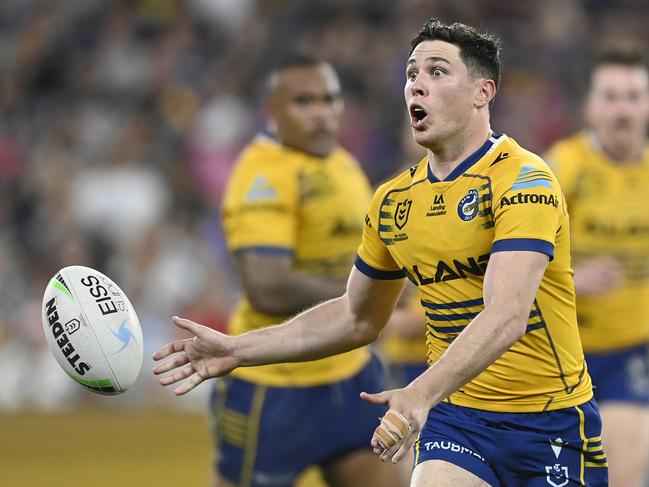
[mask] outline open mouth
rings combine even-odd
[[[409,112],[411,116],[411,125],[415,126],[419,125],[428,115],[426,111],[418,104],[412,104],[409,108]]]

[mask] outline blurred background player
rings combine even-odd
[[[596,57],[591,74],[586,106],[587,130],[554,145],[549,155],[568,202],[572,232],[572,245],[579,326],[588,365],[603,418],[603,436],[611,468],[611,486],[641,487],[646,472],[649,446],[649,213],[647,206],[649,191],[649,151],[647,147],[647,132],[649,125],[649,70],[644,51],[631,45],[609,45]]]
[[[231,320],[231,333],[238,334],[278,322],[306,308],[343,293],[362,232],[363,221],[370,196],[370,186],[355,160],[337,144],[344,104],[337,75],[331,65],[299,54],[284,59],[273,71],[268,81],[268,132],[256,137],[245,149],[233,171],[224,200],[224,230],[245,295]],[[317,361],[244,368],[215,384],[211,410],[215,418],[218,486],[292,486],[301,472],[311,465],[319,465],[330,486],[357,486],[360,478],[369,485],[398,486],[395,469],[376,461],[367,445],[382,409],[365,407],[358,395],[362,389],[382,387],[383,376],[380,365],[367,348]],[[300,419],[300,428],[294,427],[296,417]]]

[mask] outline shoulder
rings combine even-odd
[[[545,155],[546,160],[551,168],[557,176],[562,185],[568,190],[572,186],[586,161],[585,155],[589,148],[588,134],[581,132],[562,140],[552,145]]]
[[[299,163],[299,159],[295,153],[270,137],[262,134],[255,137],[240,153],[235,164],[235,171],[253,171],[260,170],[274,172],[278,172],[289,171],[295,168]]]
[[[272,180],[283,186],[289,184],[295,180],[297,171],[302,161],[296,152],[285,147],[271,138],[264,135],[258,135],[242,151],[232,169],[229,182],[230,187],[240,184],[246,184],[261,177]]]
[[[543,157],[521,146],[514,140],[510,138],[497,149],[494,153],[499,152],[490,166],[490,173],[492,177],[497,180],[513,178],[530,171],[537,171],[551,173],[549,166]]]
[[[501,194],[513,190],[519,190],[531,188],[537,188],[558,189],[558,182],[552,170],[543,158],[537,154],[522,147],[510,138],[501,148],[501,153],[507,153],[507,159],[497,161],[501,154],[495,158],[496,163],[491,166],[489,171],[494,191]]]
[[[587,134],[583,132],[580,132],[569,137],[559,140],[549,148],[545,156],[548,161],[551,165],[555,164],[561,164],[567,159],[573,158],[576,153],[583,150],[587,143]]]
[[[299,160],[280,144],[264,136],[258,136],[246,146],[240,154],[229,177],[225,199],[225,204],[232,204],[241,200],[249,202],[256,202],[262,200],[271,200],[283,197],[291,197],[296,191],[296,177]]]
[[[362,179],[365,184],[369,185],[366,175],[358,160],[348,151],[340,146],[334,150],[329,157],[330,162],[335,165],[336,170],[344,172],[344,174],[352,176],[356,178]]]

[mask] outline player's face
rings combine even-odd
[[[460,50],[456,45],[436,40],[421,42],[413,51],[408,61],[406,69],[405,99],[409,111],[411,126],[415,141],[426,148],[433,149],[469,125],[473,109],[474,94],[477,87],[476,82],[469,74],[466,66],[460,55]]]
[[[343,104],[338,77],[331,66],[324,64],[317,66],[294,67],[286,69],[278,74],[270,101],[270,115],[276,126],[277,135],[285,144],[319,156],[326,156],[337,146],[343,110]]]
[[[592,75],[591,86],[586,109],[587,120],[605,146],[625,153],[625,147],[641,147],[645,143],[649,119],[649,73],[643,67],[634,67],[610,64],[598,67]]]

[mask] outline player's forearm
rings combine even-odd
[[[291,315],[327,300],[341,296],[345,291],[346,279],[315,276],[297,272],[290,272],[284,275],[278,276],[267,286],[259,286],[254,290],[249,290],[249,297],[254,307],[260,311],[276,315]]]
[[[454,341],[445,352],[425,373],[412,383],[412,387],[419,387],[431,408],[449,395],[456,391],[483,371],[504,353],[517,341],[524,335],[527,322],[527,314],[524,318],[520,313],[512,313],[506,308],[493,306],[485,308]]]
[[[377,332],[369,325],[357,320],[351,311],[346,295],[323,303],[300,314],[283,324],[253,331],[233,338],[233,352],[239,366],[249,366],[285,362],[294,362],[314,360],[341,353],[363,346],[375,339]]]

